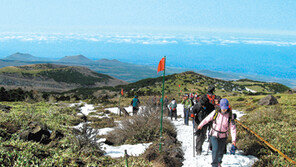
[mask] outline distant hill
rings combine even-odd
[[[51,64],[33,64],[35,65],[13,66],[5,67],[0,69],[0,86],[12,88],[19,87],[26,89],[33,89],[45,91],[64,91],[77,88],[84,87],[114,86],[123,84],[127,84],[127,82],[114,78],[104,74],[100,74],[90,70],[90,69],[83,67],[78,67],[61,65]]]
[[[147,78],[154,78],[159,76],[156,71],[157,66],[139,65],[122,62],[115,59],[110,60],[108,59],[92,60],[82,55],[78,55],[74,56],[67,56],[56,61],[40,58],[33,56],[34,58],[31,57],[28,61],[21,56],[15,59],[17,60],[0,59],[0,67],[15,66],[34,64],[52,63],[56,64],[72,66],[81,66],[86,67],[96,72],[108,75],[128,82],[135,82]],[[249,79],[261,81],[271,81],[281,83],[290,87],[296,88],[296,80],[291,79],[273,78],[256,75],[239,74],[235,73],[225,72],[221,72],[206,70],[198,70],[197,73],[205,75],[211,77],[229,81],[247,78]],[[178,73],[191,70],[191,69],[180,68],[170,67],[166,67],[166,74],[168,75]],[[16,55],[27,55],[22,53],[16,53]]]
[[[60,62],[76,63],[83,64],[88,64],[93,62],[93,61],[82,55],[78,55],[74,56],[66,56],[58,60]]]
[[[183,73],[168,75],[165,78],[165,95],[174,95],[196,92],[199,94],[203,94],[207,92],[208,85],[215,85],[217,94],[226,96],[230,94],[265,94],[277,92],[284,92],[290,89],[290,88],[281,84],[275,83],[270,83],[255,81],[247,80],[229,81],[208,77],[207,76],[190,71],[183,72]],[[83,95],[90,94],[98,90],[103,89],[119,92],[122,88],[126,92],[127,96],[131,97],[136,94],[141,96],[146,95],[160,95],[162,87],[162,76],[157,78],[149,78],[125,85],[120,85],[113,87],[91,88],[80,88],[75,90],[69,91],[79,95]]]
[[[17,53],[11,55],[4,58],[4,60],[10,60],[25,61],[45,61],[49,59],[32,56],[31,54],[24,53],[21,53],[17,52]]]

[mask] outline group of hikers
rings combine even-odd
[[[197,96],[197,94],[188,94],[184,96],[181,103],[184,108],[184,124],[189,126],[189,118],[191,117],[193,121],[193,126],[195,130],[196,140],[196,154],[201,155],[202,150],[202,146],[207,137],[207,131],[208,133],[209,145],[209,149],[212,150],[212,166],[217,167],[221,166],[223,156],[226,152],[226,144],[229,130],[231,131],[232,145],[231,152],[234,153],[236,144],[236,128],[234,119],[236,118],[236,114],[232,114],[232,110],[227,99],[222,97],[214,95],[215,88],[212,84],[208,88],[207,94],[203,95]],[[168,101],[167,96],[164,99],[164,108],[168,110],[168,115],[173,119],[177,120],[177,101],[173,98],[171,102]],[[138,106],[140,102],[136,96],[131,102],[133,106],[133,114],[136,114],[139,108]]]

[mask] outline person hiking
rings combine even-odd
[[[211,121],[213,121],[213,123],[212,128],[210,133],[211,135],[210,139],[212,143],[212,164],[211,162],[212,167],[217,167],[221,166],[225,147],[228,135],[229,128],[231,131],[232,143],[235,147],[236,145],[236,126],[234,121],[235,117],[235,115],[230,111],[229,106],[229,102],[227,99],[223,98],[220,102],[220,106],[217,106],[216,111],[211,112],[198,126],[198,130],[202,130],[203,126],[204,126]]]
[[[205,118],[211,113],[211,109],[207,106],[211,105],[209,103],[208,97],[207,99],[206,95],[202,95],[204,96],[201,96],[199,101],[194,105],[192,111],[193,109],[194,120],[196,125],[197,125]],[[196,134],[196,151],[197,155],[200,155],[202,151],[202,146],[206,138],[207,127],[205,125],[201,130],[197,130],[195,134]]]
[[[189,122],[189,116],[190,108],[192,107],[192,103],[191,100],[190,100],[188,95],[185,95],[185,96],[182,102],[180,103],[184,105],[184,121],[185,125],[189,125],[188,120]]]
[[[214,100],[215,104],[215,108],[217,105],[220,106],[220,100],[223,99],[219,96],[216,96]]]
[[[210,140],[210,132],[212,125],[212,120],[209,124],[208,122],[208,139],[209,143],[208,150],[212,150],[212,144]],[[215,96],[214,103],[215,101],[215,108],[219,107],[220,105],[220,100],[223,99],[219,96]],[[224,152],[226,153],[226,147]]]
[[[134,98],[131,102],[131,105],[134,107],[132,109],[133,115],[137,115],[138,109],[139,111],[139,106],[140,102],[136,94]]]
[[[215,86],[213,85],[209,85],[207,93],[207,98],[209,99],[209,103],[212,105],[209,105],[210,109],[213,111],[215,108],[215,99],[216,95],[214,94],[215,88]]]
[[[164,113],[166,113],[168,117],[170,114],[170,112],[168,107],[169,101],[166,95],[164,99],[163,109]]]
[[[177,120],[177,104],[175,100],[175,99],[174,97],[169,105],[169,107],[171,119],[172,120],[174,116],[175,120]]]

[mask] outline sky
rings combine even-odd
[[[296,1],[292,0],[224,0],[125,0],[29,0],[0,0],[0,24],[1,22],[0,32],[37,32],[48,33],[57,32],[62,33],[67,32],[79,32],[83,33],[104,32],[152,32],[156,33],[173,32],[211,32],[234,33],[268,34],[291,35],[296,35]]]

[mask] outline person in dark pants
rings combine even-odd
[[[168,107],[169,103],[169,101],[166,95],[164,99],[163,109],[164,113],[166,113],[167,116],[170,116],[170,111]]]
[[[192,110],[193,110],[195,124],[198,125],[212,110],[207,106],[209,106],[209,102],[208,98],[204,95],[205,96],[201,96],[200,100],[194,105]],[[206,138],[207,126],[205,126],[201,129],[196,131],[196,151],[197,155],[200,155],[202,151],[202,146]]]
[[[229,103],[227,99],[221,99],[220,104],[221,105],[216,108],[217,111],[212,112],[198,125],[198,129],[202,129],[204,125],[208,124],[210,121],[214,121],[213,122],[212,128],[210,133],[211,135],[210,139],[212,144],[212,167],[217,167],[221,166],[225,147],[229,129],[231,130],[232,142],[233,146],[236,146],[236,128],[234,120],[236,115],[232,115],[232,114],[229,107]]]
[[[139,106],[140,102],[136,94],[134,98],[131,102],[132,107],[133,105],[133,111],[132,109],[133,115],[137,115],[138,109],[139,111]]]
[[[174,98],[173,99],[172,101],[169,105],[171,120],[172,120],[174,116],[175,120],[177,120],[177,104]]]
[[[184,123],[185,125],[189,125],[189,116],[190,108],[192,107],[192,103],[188,96],[189,95],[186,95],[181,103],[182,104],[184,105]]]

